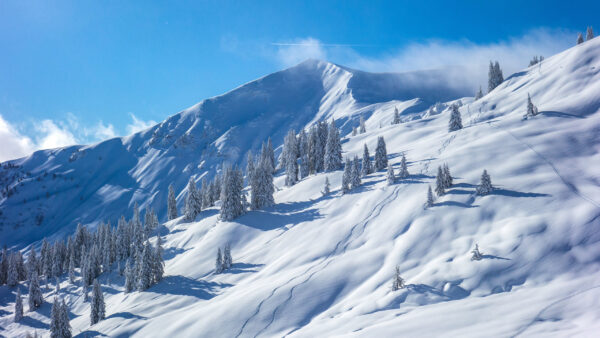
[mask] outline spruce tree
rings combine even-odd
[[[443,196],[445,193],[445,187],[443,171],[441,166],[439,167],[438,168],[438,172],[436,178],[436,184],[435,191],[438,196]]]
[[[461,115],[457,105],[454,104],[450,107],[452,108],[449,122],[449,126],[448,128],[449,132],[455,131],[463,128]]]
[[[38,261],[35,249],[34,250],[33,245],[30,249],[29,255],[27,259],[27,279],[30,279],[33,273],[37,273],[38,269]]]
[[[407,167],[406,158],[404,154],[403,154],[401,159],[400,168],[399,172],[398,177],[402,179],[409,177],[409,173]]]
[[[55,296],[54,301],[52,305],[51,312],[50,335],[51,338],[62,338],[60,330],[62,317],[61,314],[61,303],[57,296]]]
[[[400,115],[398,110],[396,106],[394,109],[394,116],[393,120],[391,124],[393,125],[401,123],[400,122]]]
[[[300,159],[300,164],[299,171],[300,177],[298,178],[302,179],[306,178],[309,175],[310,171],[309,161],[308,154],[304,154]]]
[[[323,188],[322,194],[325,196],[330,194],[330,185],[328,177],[326,177],[324,185],[324,190]]]
[[[0,285],[3,285],[7,283],[8,268],[9,262],[9,256],[6,247],[4,247],[2,251],[2,255],[0,263]]]
[[[28,301],[29,307],[29,311],[34,311],[42,305],[43,301],[43,297],[42,292],[39,285],[37,273],[32,275],[29,286]]]
[[[185,217],[187,221],[194,221],[196,217],[200,211],[202,202],[201,203],[201,198],[196,188],[196,184],[193,178],[190,177],[187,188],[187,194],[185,202]]]
[[[387,155],[386,145],[383,136],[379,136],[378,139],[377,147],[375,153],[375,168],[377,171],[382,170],[386,168],[388,164]]]
[[[325,149],[325,157],[324,162],[326,171],[332,171],[340,169],[342,165],[342,150],[339,131],[335,125],[335,120],[332,119],[328,129],[328,133],[327,138]]]
[[[269,165],[267,158],[261,158],[261,161],[255,169],[255,174],[251,183],[251,209],[260,209],[274,204],[273,192],[274,194],[273,176],[272,171]]]
[[[75,282],[75,271],[74,260],[72,257],[69,261],[69,266],[68,270],[69,280],[71,284],[74,284]]]
[[[97,323],[105,318],[105,306],[103,294],[100,285],[96,279],[95,279],[93,283],[92,297],[90,307],[91,305],[90,318],[91,326]]]
[[[389,185],[393,185],[395,182],[396,178],[394,174],[393,166],[392,165],[388,165],[387,174],[387,184]]]
[[[220,247],[218,249],[217,256],[215,264],[215,273],[218,274],[222,272],[223,270],[223,260]]]
[[[59,336],[62,338],[71,338],[72,336],[70,323],[68,315],[68,309],[66,304],[64,300],[65,299],[61,300],[61,307],[60,316],[61,320],[60,331],[61,335]]]
[[[352,165],[350,175],[351,175],[351,179],[350,184],[352,189],[358,188],[361,184],[360,171],[360,164],[359,160],[357,156],[355,156]]]
[[[147,289],[152,285],[153,277],[153,264],[155,260],[152,249],[149,243],[146,242],[141,253],[138,257],[139,260],[136,265],[137,271],[136,270],[137,291],[143,291]]]
[[[17,258],[15,253],[11,253],[9,256],[8,266],[7,281],[7,285],[11,287],[13,287],[17,285],[19,279],[17,265]]]
[[[168,208],[167,212],[168,220],[172,220],[178,217],[177,212],[176,200],[175,195],[174,189],[172,184],[170,184],[168,190]]]
[[[341,188],[342,194],[346,194],[350,191],[351,179],[352,179],[351,174],[352,169],[353,165],[350,160],[346,158],[343,175],[342,178],[342,186]]]
[[[476,190],[476,193],[481,196],[486,195],[492,192],[493,188],[490,177],[486,170],[484,170],[481,177],[481,181]]]
[[[495,61],[494,68],[496,79],[496,87],[502,83],[504,81],[503,74],[498,61]]]
[[[158,283],[162,280],[164,273],[164,262],[163,255],[162,240],[160,236],[157,236],[156,250],[154,250],[153,273],[153,277],[154,283]]]
[[[444,188],[448,189],[448,188],[452,187],[453,182],[453,178],[451,175],[448,165],[445,162],[442,169],[443,173],[443,182]]]
[[[352,132],[352,136],[356,136],[358,132],[358,131],[357,127],[353,127]]]
[[[583,35],[580,33],[578,33],[577,41],[577,45],[582,44],[584,42]]]
[[[400,276],[400,271],[399,266],[396,266],[395,269],[392,286],[392,291],[396,291],[400,289],[405,287],[405,283],[404,279]]]
[[[251,151],[250,150],[247,154],[246,174],[246,179],[248,185],[252,185],[251,184],[255,170],[255,163],[253,155]]]
[[[533,117],[537,115],[538,115],[538,109],[532,102],[530,96],[528,92],[527,107],[527,112],[524,118]]]
[[[483,95],[482,91],[481,86],[480,86],[478,91],[475,96],[475,101],[476,101],[482,98],[483,96]]]
[[[20,288],[17,288],[17,292],[15,302],[15,307],[14,322],[19,322],[23,317],[23,306],[21,293]]]
[[[360,118],[359,127],[359,133],[362,134],[366,132],[366,127],[364,117],[361,116]]]
[[[372,164],[371,164],[369,151],[367,146],[365,142],[364,147],[362,162],[362,172],[361,170],[362,177],[365,177],[373,172]]]
[[[427,208],[434,206],[434,199],[433,194],[431,189],[431,185],[430,187],[429,185],[427,195],[427,200],[425,206]]]
[[[297,150],[296,139],[295,131],[290,129],[284,140],[284,144],[282,154],[282,164],[285,170],[286,175],[285,180],[285,185],[290,186],[294,185],[298,180]]]
[[[586,41],[588,41],[594,38],[593,28],[590,26],[588,27],[587,28],[586,37]]]
[[[478,244],[476,244],[474,249],[471,251],[472,255],[471,260],[480,260],[484,257],[482,257],[482,253],[479,251]]]
[[[131,258],[128,258],[126,262],[125,273],[124,271],[125,277],[125,292],[128,293],[132,292],[135,288],[136,283],[135,280],[135,273],[134,268],[132,264]]]
[[[231,250],[230,244],[226,244],[223,255],[223,268],[224,270],[229,269],[232,267],[233,263],[232,261]]]

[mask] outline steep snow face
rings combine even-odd
[[[101,220],[111,221],[113,225],[121,214],[128,214],[136,201],[142,208],[153,207],[163,221],[166,217],[167,185],[173,184],[178,195],[178,204],[182,205],[185,185],[191,175],[199,182],[202,177],[212,178],[223,162],[244,165],[247,151],[259,151],[261,144],[271,137],[275,147],[281,146],[284,136],[291,127],[298,131],[320,120],[335,118],[344,133],[348,134],[361,116],[368,117],[385,107],[392,109],[396,104],[401,110],[447,98],[450,89],[442,90],[440,95],[429,92],[429,87],[410,81],[416,74],[372,74],[351,70],[329,63],[316,60],[308,60],[294,67],[258,79],[220,96],[205,100],[146,130],[124,138],[117,138],[89,146],[77,146],[39,151],[29,157],[4,163],[0,173],[0,181],[3,193],[0,197],[0,244],[23,246],[47,236],[62,236],[72,232],[78,222],[92,226]],[[418,74],[425,83],[437,76],[436,72]],[[384,88],[384,83],[400,83],[378,93],[371,87]]]

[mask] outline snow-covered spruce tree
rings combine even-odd
[[[177,200],[175,200],[175,191],[172,184],[169,184],[169,196],[167,199],[167,218],[169,221],[174,219],[177,218]]]
[[[251,151],[248,151],[247,156],[246,172],[246,176],[247,184],[251,186],[251,184],[255,169],[255,162],[254,157]]]
[[[495,73],[496,77],[496,87],[501,84],[504,80],[503,75],[503,73],[501,69],[498,61],[495,61],[494,68]]]
[[[353,165],[351,161],[347,158],[346,158],[343,175],[342,180],[342,186],[341,188],[342,194],[346,194],[350,191],[351,177],[351,172]]]
[[[135,288],[136,283],[135,282],[135,273],[131,258],[128,258],[126,262],[125,271],[124,270],[125,278],[125,292],[127,293],[132,292]]]
[[[486,170],[484,170],[481,176],[481,181],[479,185],[477,186],[476,193],[481,196],[486,195],[492,192],[493,188],[490,177]]]
[[[319,128],[317,125],[313,125],[309,133],[309,159],[310,173],[314,174],[323,170],[324,151],[325,149],[321,145],[319,133]]]
[[[461,115],[457,105],[453,104],[451,107],[451,114],[449,122],[449,126],[448,128],[449,132],[455,131],[463,128]]]
[[[90,322],[92,326],[105,318],[105,306],[103,294],[100,285],[97,280],[94,280],[93,284],[92,297],[90,307],[91,305],[90,318]]]
[[[273,171],[275,170],[275,160],[274,151],[272,143],[270,136],[267,141],[266,148],[266,155],[265,155],[267,159],[269,164]]]
[[[26,267],[27,271],[27,279],[29,280],[31,276],[33,273],[37,273],[38,269],[38,261],[35,249],[31,245],[27,261]]]
[[[230,221],[242,215],[244,211],[242,202],[243,176],[240,170],[236,168],[227,167],[222,179],[221,198],[221,203],[220,218],[224,221]]]
[[[576,43],[578,45],[583,43],[584,42],[583,35],[580,33],[578,33],[578,35]]]
[[[272,171],[266,158],[262,158],[255,170],[255,174],[251,183],[251,208],[257,210],[274,204],[273,192],[274,194],[273,176]]]
[[[538,115],[538,108],[533,104],[529,94],[528,92],[527,107],[527,112],[525,116],[525,118],[533,117],[537,115]]]
[[[365,142],[364,147],[362,162],[362,172],[361,170],[362,177],[365,177],[373,172],[373,168],[370,160],[370,156],[368,148],[366,144]]]
[[[60,282],[59,277],[55,277],[55,294],[57,295],[60,291]]]
[[[68,308],[63,298],[61,301],[60,313],[61,323],[59,333],[60,331],[60,336],[58,337],[65,338],[71,338],[72,336],[71,332],[71,328],[68,315]]]
[[[54,301],[52,305],[51,312],[50,335],[51,338],[62,338],[60,334],[61,320],[62,319],[61,314],[61,303],[57,296],[55,296]]]
[[[11,287],[13,287],[17,285],[18,279],[18,274],[16,265],[16,261],[14,253],[10,253],[8,257],[8,262],[7,281],[7,285]]]
[[[406,158],[404,154],[403,153],[400,164],[400,169],[398,175],[399,178],[403,179],[409,177],[409,173],[407,167]]]
[[[303,129],[302,128],[298,135],[298,141],[297,139],[298,147],[298,155],[299,157],[303,157],[304,155],[308,155],[308,136],[305,130]]]
[[[223,252],[223,268],[224,270],[229,269],[232,267],[233,263],[232,261],[231,250],[230,244],[226,244],[226,245]]]
[[[160,236],[157,236],[157,240],[156,247],[154,251],[153,272],[153,277],[154,283],[158,283],[162,280],[164,273],[164,262],[163,255],[162,240]]]
[[[3,285],[7,283],[8,268],[9,262],[9,256],[6,247],[4,247],[2,251],[2,254],[0,264],[0,285]]]
[[[324,188],[322,192],[323,196],[325,196],[330,194],[330,185],[328,177],[326,177],[324,185]]]
[[[353,133],[350,135],[355,136],[358,134],[358,129],[357,127],[353,127],[352,132]]]
[[[34,311],[38,308],[43,304],[43,297],[42,292],[39,285],[38,278],[37,274],[34,274],[31,278],[29,286],[28,301],[29,307],[29,311]]]
[[[69,262],[68,274],[70,283],[73,284],[75,283],[75,269],[74,260],[72,257]]]
[[[304,154],[300,159],[300,163],[299,168],[300,179],[302,179],[306,178],[309,174],[310,170],[308,154]]]
[[[475,101],[476,101],[482,98],[483,96],[483,94],[481,86],[480,86],[478,91],[475,96]]]
[[[490,92],[494,89],[504,81],[502,72],[499,65],[498,61],[495,62],[495,64],[490,61],[488,76],[488,92]]]
[[[379,136],[375,153],[375,168],[377,171],[382,170],[386,168],[388,164],[387,155],[386,145],[383,136]]]
[[[445,193],[445,188],[443,171],[441,166],[439,167],[438,168],[438,172],[436,178],[436,184],[435,191],[438,196],[443,196]]]
[[[396,291],[400,289],[405,287],[405,283],[404,279],[400,276],[400,271],[399,266],[396,266],[395,269],[392,285],[392,291]]]
[[[197,192],[195,180],[191,177],[189,178],[187,189],[187,194],[185,202],[185,219],[190,222],[195,220],[196,216],[200,213],[201,209],[202,201],[198,191]]]
[[[472,255],[471,260],[480,260],[484,257],[482,257],[482,253],[479,251],[478,244],[476,244],[474,249],[471,251]]]
[[[586,37],[586,41],[588,41],[594,38],[593,28],[590,25],[588,28],[587,26]]]
[[[328,132],[325,150],[325,157],[324,162],[326,171],[332,171],[340,169],[342,165],[342,148],[341,144],[339,131],[335,125],[335,120],[332,119],[328,129]]]
[[[396,106],[394,109],[394,113],[393,120],[391,124],[393,125],[398,124],[400,124],[400,115],[398,110]]]
[[[215,273],[217,274],[221,274],[219,273],[223,272],[223,260],[220,247],[218,249],[217,256],[215,264]]]
[[[284,144],[282,152],[282,165],[285,170],[286,175],[285,178],[285,185],[290,186],[294,185],[298,180],[298,176],[297,153],[296,136],[294,131],[292,128],[288,133],[284,139]]]
[[[359,133],[362,134],[366,132],[366,127],[364,117],[361,116],[360,118],[359,127]]]
[[[20,288],[17,288],[17,292],[15,301],[15,305],[14,322],[19,322],[23,317],[23,306],[21,293]]]
[[[350,171],[351,179],[350,184],[352,189],[358,188],[361,184],[360,171],[360,163],[358,158],[359,157],[355,155],[354,159],[352,162],[351,173]]]
[[[430,185],[428,188],[426,204],[425,203],[425,208],[428,208],[433,206],[434,204],[434,199],[431,187]]]
[[[152,285],[153,277],[153,266],[155,259],[153,255],[153,251],[149,243],[146,242],[141,253],[138,257],[138,260],[136,268],[137,269],[136,273],[137,289],[139,291],[143,291],[147,289]]]
[[[388,165],[387,174],[387,185],[392,185],[395,183],[396,179],[392,165]]]
[[[443,184],[445,189],[452,187],[453,183],[453,178],[451,175],[448,165],[445,162],[442,169],[443,171]]]

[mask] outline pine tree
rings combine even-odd
[[[231,268],[233,264],[232,260],[230,244],[226,244],[223,254],[223,268],[224,270],[229,269]]]
[[[32,246],[30,249],[29,255],[27,259],[27,279],[30,279],[33,273],[37,273],[38,269],[38,262],[36,252],[35,250]]]
[[[342,178],[342,186],[341,188],[342,194],[346,194],[350,191],[351,177],[351,172],[353,165],[351,161],[347,158],[346,158],[343,175]]]
[[[61,304],[58,298],[58,297],[55,296],[54,301],[52,305],[51,312],[50,337],[53,338],[62,338],[60,334],[61,320],[62,320],[61,313]]]
[[[282,154],[282,164],[285,169],[286,176],[285,181],[285,186],[291,186],[295,184],[298,180],[298,174],[297,155],[296,151],[297,147],[296,142],[296,136],[294,130],[289,130],[289,131],[284,140],[284,144]]]
[[[471,260],[481,260],[483,258],[481,252],[479,251],[478,244],[476,244],[474,249],[471,251],[472,255]]]
[[[162,240],[160,236],[157,236],[156,250],[154,250],[153,273],[153,279],[156,284],[161,281],[163,277],[164,273],[164,262],[163,255]]]
[[[482,98],[483,96],[482,89],[480,85],[479,90],[476,94],[475,97],[475,101],[476,101]]]
[[[373,172],[373,168],[370,160],[370,156],[368,148],[366,144],[365,142],[364,147],[362,162],[362,172],[361,170],[362,177],[365,177]]]
[[[13,287],[17,285],[18,281],[17,259],[15,253],[11,253],[9,256],[8,267],[7,280],[7,284],[8,286]]]
[[[359,160],[357,156],[355,156],[352,165],[350,174],[351,178],[350,184],[352,189],[358,188],[361,184],[360,171],[360,164]]]
[[[488,76],[488,92],[490,92],[494,89],[504,81],[502,72],[499,65],[498,61],[495,62],[495,64],[490,61]]]
[[[103,294],[100,285],[97,280],[94,280],[93,284],[92,297],[90,307],[91,305],[90,320],[92,326],[105,318],[105,306]]]
[[[586,41],[588,41],[594,38],[593,28],[590,26],[588,27],[587,28],[586,37]]]
[[[404,154],[403,154],[401,159],[400,168],[399,172],[398,177],[402,179],[409,177],[409,173],[407,167],[406,158]]]
[[[322,192],[323,196],[329,195],[330,193],[330,185],[328,177],[326,177],[324,185],[324,190]]]
[[[142,291],[148,289],[152,285],[153,275],[153,264],[155,260],[155,257],[153,257],[153,253],[149,243],[147,241],[144,245],[142,252],[138,256],[136,264],[136,270],[137,290]]]
[[[2,255],[0,263],[0,285],[3,285],[7,283],[8,270],[9,260],[9,256],[6,247],[4,247],[2,253]]]
[[[75,271],[74,260],[72,257],[69,261],[69,266],[68,270],[69,278],[70,283],[73,284],[75,283]]]
[[[128,293],[132,292],[135,288],[136,283],[135,282],[135,273],[134,269],[132,265],[131,258],[128,258],[126,262],[125,272],[125,292]]]
[[[504,81],[503,74],[498,61],[495,61],[494,68],[495,73],[496,77],[496,87],[502,83]]]
[[[377,171],[382,170],[386,168],[388,164],[387,155],[386,145],[383,136],[379,136],[377,145],[375,153],[375,168]]]
[[[393,166],[392,165],[388,165],[387,174],[387,184],[389,185],[393,185],[395,182],[396,178],[394,174]]]
[[[528,92],[527,108],[527,112],[524,118],[533,117],[537,115],[538,115],[538,109],[532,102],[529,94]]]
[[[325,157],[324,162],[326,171],[332,171],[340,169],[342,165],[342,150],[339,131],[335,125],[335,120],[332,119],[328,129],[328,133],[327,138],[325,149]]]
[[[222,272],[223,270],[223,260],[220,247],[218,249],[217,256],[215,264],[215,273],[218,274]]]
[[[177,212],[176,200],[175,195],[174,189],[172,184],[170,184],[168,190],[168,195],[167,208],[168,206],[167,212],[168,220],[172,220],[178,217]]]
[[[452,109],[450,118],[449,123],[449,132],[455,131],[463,128],[461,115],[457,105],[453,104],[451,107]]]
[[[405,283],[404,279],[400,276],[400,271],[399,266],[396,266],[395,269],[392,286],[392,291],[396,291],[400,289],[405,287]]]
[[[398,110],[396,106],[394,109],[394,116],[393,120],[391,124],[393,125],[398,124],[401,122],[400,119],[400,115]]]
[[[273,179],[273,175],[267,158],[261,158],[261,161],[255,169],[255,174],[251,183],[251,209],[260,209],[274,204],[274,200],[273,196],[274,190]]]
[[[61,300],[61,308],[60,315],[61,321],[60,330],[60,337],[63,338],[70,338],[72,337],[71,328],[68,315],[68,309],[66,304],[64,300],[65,299]]]
[[[43,301],[43,297],[42,292],[39,285],[38,278],[37,274],[33,274],[31,278],[29,288],[28,299],[29,307],[29,311],[34,311],[42,305]]]
[[[255,163],[253,155],[251,151],[250,150],[247,154],[246,174],[247,184],[251,185],[255,170]]]
[[[201,198],[196,188],[195,182],[193,178],[189,178],[187,189],[187,194],[185,202],[185,217],[187,221],[194,221],[196,217],[200,211],[202,202],[201,203]]]
[[[58,277],[55,277],[55,294],[57,295],[60,291],[60,281]]]
[[[366,127],[364,117],[361,116],[360,118],[359,127],[359,133],[362,134],[366,132]]]
[[[584,42],[583,35],[580,33],[578,33],[577,41],[577,45],[580,44],[582,44]]]
[[[19,322],[23,317],[23,306],[21,293],[20,288],[17,288],[17,292],[15,302],[15,307],[14,322]]]
[[[358,132],[358,131],[357,127],[353,127],[352,132],[352,136],[356,136]]]
[[[445,188],[443,171],[441,166],[439,167],[438,168],[438,172],[436,178],[436,184],[435,191],[438,196],[443,196],[445,193]]]
[[[430,187],[429,185],[427,195],[427,200],[425,206],[425,208],[433,207],[434,205],[434,199],[433,194],[431,189],[431,185]]]
[[[493,189],[490,176],[488,175],[487,170],[484,170],[481,177],[481,181],[476,190],[476,193],[481,196],[489,194]]]
[[[266,153],[265,156],[269,164],[273,171],[275,170],[275,160],[274,151],[272,143],[270,136],[267,141],[267,144],[265,149]]]
[[[19,250],[15,254],[15,260],[17,272],[17,277],[19,281],[23,281],[27,279],[27,270],[25,266],[22,254]],[[62,263],[61,266],[62,268]]]
[[[309,161],[308,154],[304,154],[300,159],[300,168],[299,166],[300,179],[304,179],[305,178],[309,175],[310,171]]]
[[[445,189],[452,187],[453,182],[453,178],[451,175],[448,165],[445,162],[442,169],[443,171],[443,184]]]

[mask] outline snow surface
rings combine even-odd
[[[21,247],[43,236],[69,234],[76,220],[113,220],[136,200],[165,216],[167,185],[172,182],[182,189],[190,174],[211,175],[221,159],[241,163],[247,149],[255,149],[271,134],[277,147],[289,127],[307,126],[322,118],[336,117],[342,130],[344,156],[361,155],[364,142],[373,154],[378,136],[385,136],[390,163],[397,168],[404,152],[411,176],[389,187],[383,170],[363,179],[363,186],[344,196],[339,192],[342,171],[308,177],[289,189],[277,175],[276,206],[248,213],[232,222],[219,222],[216,208],[204,210],[193,224],[179,219],[164,223],[159,231],[165,242],[166,279],[144,292],[123,293],[123,279],[115,274],[101,277],[107,305],[107,319],[89,327],[89,304],[83,302],[78,288],[63,281],[61,295],[67,298],[74,333],[84,336],[270,337],[371,336],[596,336],[600,329],[600,242],[600,54],[600,39],[593,39],[513,75],[491,93],[477,101],[449,91],[430,92],[431,87],[373,89],[373,80],[410,84],[408,75],[363,73],[320,61],[309,61],[245,85],[222,96],[205,101],[144,132],[90,146],[79,146],[39,152],[15,162],[31,173],[16,200],[3,200],[2,242]],[[21,324],[11,323],[16,289],[0,287],[0,335],[18,336],[30,331],[47,332],[50,304],[27,316]],[[434,185],[438,166],[448,162],[455,185],[429,209],[423,209],[428,185]],[[434,114],[426,112],[437,99],[460,104],[464,128],[451,134],[447,130],[450,108]],[[225,243],[231,243],[234,266],[225,274],[213,275],[215,254]],[[474,195],[482,170],[487,169],[496,190],[488,196]],[[51,219],[39,226],[26,223],[35,205],[42,205]],[[23,198],[34,199],[42,184],[61,191],[51,199],[19,204]],[[390,289],[396,264],[409,287],[394,292]],[[528,92],[540,111],[538,116],[523,120]],[[348,134],[361,115],[366,117],[367,133],[354,136]],[[390,125],[395,106],[402,110],[403,124]],[[476,242],[485,257],[480,262],[469,259]],[[320,194],[327,175],[334,191],[328,197]],[[20,212],[24,214],[19,228],[8,222]],[[65,178],[52,184],[51,172],[64,172]],[[52,300],[53,291],[47,291],[46,300]],[[35,181],[46,169],[48,176]]]

